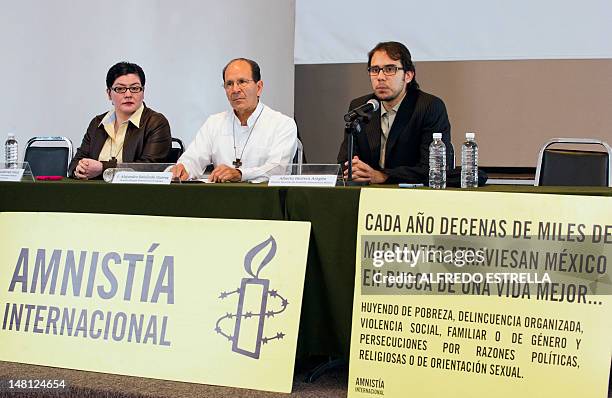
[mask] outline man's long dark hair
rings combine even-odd
[[[406,46],[398,42],[390,41],[388,42],[379,42],[368,54],[368,67],[370,67],[373,54],[378,51],[384,51],[391,59],[400,61],[405,72],[410,71],[414,72],[414,77],[408,85],[408,88],[419,88],[419,85],[416,80],[416,72],[414,64],[412,61],[410,52]]]

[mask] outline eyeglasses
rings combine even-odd
[[[396,74],[398,70],[402,70],[405,68],[394,65],[386,65],[382,67],[378,66],[374,66],[368,67],[368,71],[370,76],[378,76],[379,72],[382,70],[385,76],[392,76]]]
[[[254,82],[254,80],[250,79],[240,79],[235,82],[230,80],[231,81],[226,81],[223,85],[223,86],[226,90],[230,90],[234,85],[237,85],[241,89],[246,87],[249,82]]]
[[[138,93],[143,91],[145,89],[141,86],[133,86],[129,87],[119,86],[115,86],[117,87],[112,87],[111,90],[119,94],[123,94],[127,92],[128,90],[132,93]]]

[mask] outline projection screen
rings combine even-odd
[[[23,0],[18,2],[4,2],[0,16],[0,47],[4,51],[0,68],[3,94],[0,100],[0,117],[4,122],[0,134],[3,143],[8,132],[15,132],[20,143],[20,158],[29,137],[55,135],[68,136],[78,148],[91,118],[112,108],[105,91],[105,77],[109,67],[120,60],[135,62],[142,66],[146,74],[145,104],[169,118],[173,135],[189,143],[208,115],[226,110],[229,106],[222,88],[222,69],[228,60],[237,57],[252,58],[260,64],[264,83],[262,102],[288,115],[293,115],[294,73],[293,65],[295,0],[266,0],[264,4],[247,0],[204,1],[194,0],[109,0],[102,2],[67,0]]]
[[[612,3],[608,0],[586,0],[580,3],[550,0],[489,1],[485,0],[404,2],[298,0],[296,6],[296,36],[295,51],[296,73],[296,119],[299,123],[309,161],[328,162],[335,160],[342,137],[344,124],[342,118],[352,98],[371,92],[370,82],[365,69],[368,51],[381,41],[393,40],[406,43],[416,63],[417,78],[423,90],[441,97],[446,103],[452,127],[452,140],[456,149],[460,146],[466,131],[475,131],[481,151],[480,164],[490,166],[535,166],[538,152],[544,142],[553,137],[585,137],[602,139],[612,144],[612,47]]]

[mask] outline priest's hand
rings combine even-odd
[[[214,182],[239,182],[242,178],[242,174],[240,170],[223,164],[216,167],[212,172],[209,177],[209,181]]]
[[[182,163],[177,163],[177,164],[171,167],[170,171],[171,171],[173,175],[173,179],[179,178],[182,182],[183,181],[187,180],[189,178],[189,174]]]

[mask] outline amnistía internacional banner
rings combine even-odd
[[[612,349],[612,313],[610,268],[612,264],[612,199],[597,197],[424,190],[412,191],[365,189],[361,192],[358,229],[356,275],[350,355],[349,397],[583,397],[606,398]]]
[[[285,392],[291,391],[310,227],[309,223],[297,222],[184,218],[126,215],[51,213],[0,213],[0,360],[134,376]]]

